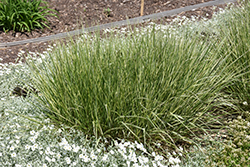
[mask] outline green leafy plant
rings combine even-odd
[[[208,166],[214,166],[237,167],[241,167],[250,166],[250,122],[244,119],[240,116],[238,118],[233,120],[229,122],[229,128],[228,132],[229,138],[223,143],[224,147],[221,151],[216,151],[216,148],[212,148],[212,149],[214,153],[209,156],[208,156],[206,161],[208,164]]]
[[[104,9],[104,13],[109,17],[111,16],[111,11],[108,7],[107,9]]]
[[[10,31],[11,30],[24,32],[25,31],[30,31],[36,28],[40,28],[43,29],[43,27],[48,27],[48,21],[45,16],[58,16],[55,14],[49,12],[56,12],[55,10],[51,9],[49,9],[47,4],[45,1],[39,0],[1,0],[0,3],[0,28],[1,28],[6,32]]]

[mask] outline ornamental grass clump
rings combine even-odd
[[[223,145],[225,146],[223,148],[219,153],[216,149],[218,148],[211,148],[211,152],[215,152],[214,153],[207,157],[206,161],[208,164],[208,166],[216,166],[235,167],[240,166],[238,167],[245,166],[250,166],[250,122],[244,119],[240,116],[238,118],[233,120],[228,123],[229,124],[228,135],[228,139],[224,141]]]
[[[0,149],[0,167],[19,166],[39,166],[43,167],[48,166],[60,167],[64,166],[87,167],[104,167],[129,166],[163,166],[167,164],[175,164],[179,162],[178,158],[174,158],[169,154],[167,155],[167,159],[155,152],[151,154],[146,150],[143,144],[136,142],[130,142],[123,140],[111,141],[104,138],[96,138],[93,136],[86,136],[83,132],[75,130],[73,127],[62,126],[58,128],[52,124],[38,108],[34,106],[35,100],[32,95],[25,98],[21,96],[15,96],[10,94],[14,87],[21,82],[29,83],[30,79],[30,68],[22,62],[20,58],[17,64],[0,64]],[[28,54],[36,55],[33,51]],[[34,59],[40,60],[36,56]],[[43,57],[42,53],[38,54]]]
[[[230,54],[230,58],[226,60],[232,62],[231,68],[227,68],[232,71],[232,70],[241,75],[237,75],[237,79],[233,80],[230,86],[225,90],[236,100],[236,104],[243,110],[249,110],[250,106],[244,104],[250,104],[250,60],[250,33],[249,35],[250,29],[250,1],[243,2],[243,0],[240,4],[240,8],[234,8],[230,9],[230,12],[227,12],[227,16],[220,23],[218,29],[219,35],[226,38],[221,42],[223,43],[222,54]]]
[[[43,29],[44,27],[48,27],[48,21],[46,17],[49,16],[58,16],[55,14],[51,12],[57,12],[54,10],[49,8],[46,1],[38,0],[1,0],[0,3],[0,27],[3,31],[7,32],[11,30],[24,32],[25,31],[31,31],[37,28]]]
[[[41,59],[41,65],[30,63],[32,84],[39,92],[38,100],[41,105],[41,110],[52,120],[58,124],[65,124],[81,130],[90,135],[136,140],[149,145],[160,142],[173,146],[178,141],[192,142],[189,136],[195,136],[195,132],[205,131],[207,126],[217,120],[212,107],[221,105],[215,100],[220,95],[219,91],[230,78],[230,75],[222,75],[225,68],[220,67],[226,66],[224,57],[220,59],[212,54],[220,53],[212,49],[213,45],[191,38],[171,37],[168,33],[166,38],[162,33],[152,30],[143,35],[133,35],[126,37],[111,37],[107,39],[100,39],[98,35],[92,38],[83,38],[77,42],[73,42],[67,46],[61,45],[51,52],[48,59]]]

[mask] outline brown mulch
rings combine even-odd
[[[27,33],[15,32],[11,31],[7,34],[0,30],[0,43],[5,42],[10,42],[41,37],[74,30],[79,29],[78,25],[82,25],[86,27],[108,23],[123,20],[140,16],[140,10],[141,0],[73,0],[44,0],[48,2],[49,6],[59,12],[59,18],[53,17],[48,18],[50,25],[49,24],[50,29],[46,28],[42,30],[35,30],[30,33],[26,32]],[[152,0],[148,1],[145,1],[144,14],[145,15],[151,14],[182,7],[210,1],[211,0]],[[35,52],[41,52],[47,49],[49,42],[43,42],[41,43],[33,43],[0,49],[0,58],[4,59],[0,63],[5,63],[14,62],[17,58],[17,54],[22,50],[28,52],[28,51]],[[192,14],[193,15],[203,17],[211,18],[214,12],[212,7],[204,7],[192,11],[180,13],[181,16],[185,15],[190,18]],[[172,17],[164,18],[158,22],[168,22],[172,20],[176,16]],[[105,13],[105,9],[110,9],[111,12],[109,14]],[[221,4],[219,7],[223,8],[226,6]]]

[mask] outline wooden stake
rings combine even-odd
[[[143,16],[144,6],[144,0],[141,0],[141,16]]]

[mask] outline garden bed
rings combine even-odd
[[[185,17],[174,19],[171,25],[164,26],[151,23],[146,26],[131,32],[124,28],[104,30],[102,36],[107,32],[108,38],[100,38],[100,34],[86,34],[74,42],[66,46],[58,45],[54,49],[49,47],[48,51],[35,58],[27,59],[28,65],[20,62],[6,66],[0,63],[0,119],[2,129],[0,131],[0,166],[139,166],[250,166],[250,142],[249,83],[249,26],[250,6],[249,2],[239,9],[220,10],[210,21],[205,19],[195,22],[196,18],[189,20]],[[30,86],[38,90],[38,94],[30,94],[25,98],[13,95],[13,90],[16,85]],[[238,119],[221,119],[232,117]],[[171,19],[165,18],[166,22]]]

